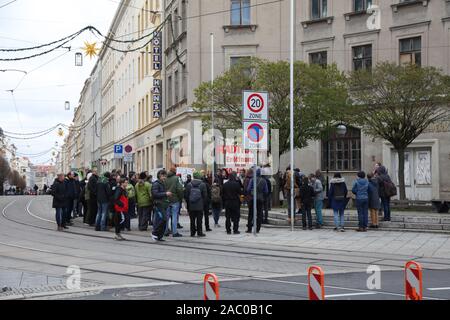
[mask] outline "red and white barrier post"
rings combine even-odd
[[[220,289],[218,277],[214,274],[206,274],[204,278],[204,300],[219,300],[219,287]]]
[[[309,300],[325,300],[324,279],[324,274],[323,270],[319,267],[315,266],[311,266],[308,270],[308,288]]]
[[[422,274],[422,268],[419,263],[412,261],[408,261],[405,266],[405,292],[406,300],[422,300],[423,295]]]

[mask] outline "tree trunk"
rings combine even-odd
[[[404,172],[405,160],[405,150],[403,149],[397,149],[399,162],[398,165],[398,171],[399,191],[399,199],[402,200],[406,200],[405,183],[405,176]]]

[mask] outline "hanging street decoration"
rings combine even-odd
[[[89,56],[91,59],[96,56],[99,50],[96,46],[97,43],[95,42],[91,44],[89,42],[85,41],[85,43],[84,41],[85,47],[81,49],[84,50],[85,54],[85,56]]]

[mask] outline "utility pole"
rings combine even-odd
[[[212,174],[212,179],[214,183],[214,177],[216,170],[216,143],[214,131],[214,114],[213,95],[211,90],[211,125],[213,145],[213,153]],[[210,32],[211,46],[211,89],[214,83],[214,34]]]
[[[291,230],[294,231],[294,196],[295,198],[294,189],[294,66],[295,34],[295,0],[290,0],[290,153],[291,183],[290,197],[289,201],[291,202]]]

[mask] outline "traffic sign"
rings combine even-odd
[[[268,92],[261,92],[243,91],[243,121],[261,121],[268,122],[268,108],[269,104],[268,99]]]
[[[125,151],[126,153],[130,153],[134,150],[133,149],[131,145],[127,145],[126,147],[125,145]]]
[[[123,161],[126,162],[133,162],[133,154],[129,153],[131,154],[125,154],[123,158]]]
[[[114,145],[114,153],[117,154],[123,154],[123,145]]]
[[[244,122],[243,128],[244,136],[243,138],[244,142],[244,148],[251,150],[267,150],[268,146],[268,124],[263,122],[257,122],[253,121],[251,122]]]

